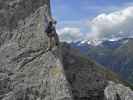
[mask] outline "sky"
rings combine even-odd
[[[57,25],[57,31],[62,41],[71,42],[86,40],[98,40],[108,38],[116,38],[122,36],[129,36],[133,34],[133,30],[132,32],[133,26],[133,0],[51,0],[51,2],[52,14],[55,20],[57,20],[58,24]]]

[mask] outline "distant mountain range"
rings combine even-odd
[[[71,43],[71,45],[72,47],[80,49],[81,52],[87,54],[88,56],[96,61],[101,64],[108,67],[108,68],[113,70],[113,71],[118,73],[120,76],[128,81],[133,83],[133,38],[122,38],[120,39],[115,39],[100,41],[98,41],[97,45],[92,45],[90,41],[81,41],[73,43]]]

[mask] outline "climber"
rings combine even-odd
[[[45,31],[46,32],[48,37],[49,37],[48,42],[48,46],[47,51],[50,51],[53,47],[57,46],[58,48],[59,44],[59,40],[58,35],[56,31],[55,26],[57,22],[55,21],[49,21],[48,25]]]

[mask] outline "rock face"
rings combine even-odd
[[[117,84],[113,82],[110,81],[108,85],[104,91],[105,95],[107,100],[133,100],[133,92],[130,88],[126,87],[125,86],[121,84]]]
[[[89,60],[83,57],[75,51],[70,48],[69,45],[64,45],[60,48],[56,48],[52,51],[46,52],[48,42],[48,38],[44,31],[51,17],[50,10],[50,0],[0,0],[0,22],[1,20],[0,27],[0,100],[102,100],[106,99],[104,93],[106,87],[109,79],[111,79],[106,76],[110,76],[113,74],[105,74],[106,70],[102,71],[104,69],[99,69],[100,67],[92,61]],[[118,80],[116,76],[114,80]]]
[[[105,75],[97,71],[97,66],[94,62],[87,59],[83,56],[77,51],[71,48],[69,45],[65,44],[63,46],[62,53],[63,57],[63,61],[65,73],[67,77],[67,79],[70,84],[72,92],[72,94],[74,98],[74,100],[104,100],[104,90],[107,85],[107,81]]]
[[[23,20],[31,14],[35,12],[39,7],[44,6],[44,4],[48,6],[48,11],[49,9],[48,13],[50,14],[50,11],[49,6],[50,8],[49,0],[8,0],[4,1],[6,0],[1,0],[0,3],[0,23],[1,21],[0,26],[3,28],[7,28],[9,29],[17,27],[18,23],[19,20]]]
[[[60,51],[59,49],[56,49],[52,52],[46,52],[48,38],[44,32],[46,26],[48,22],[51,17],[50,12],[50,1],[48,0],[1,0],[0,3],[1,6],[0,11],[0,22],[2,22],[0,25],[0,30],[1,34],[0,35],[1,39],[0,44],[1,44],[0,49],[0,100],[71,100],[71,93],[69,90],[68,82],[67,81],[64,74],[63,67],[61,62]],[[8,16],[6,15],[9,14]]]

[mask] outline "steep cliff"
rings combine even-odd
[[[51,16],[50,13],[50,1],[48,0],[1,0],[0,5],[2,5],[0,9],[0,16],[2,16],[0,19],[3,24],[0,25],[1,26],[0,43],[1,44],[0,49],[0,99],[5,100],[59,100],[63,100],[67,98],[71,99],[71,94],[69,91],[68,84],[65,77],[63,70],[63,67],[61,62],[60,51],[59,49],[55,49],[55,51],[51,52],[46,52],[48,38],[44,32],[46,26]],[[9,14],[8,16],[5,14]]]
[[[60,48],[56,48],[52,51],[46,52],[48,41],[48,37],[44,31],[51,17],[50,10],[50,0],[0,0],[0,22],[1,20],[0,29],[0,100],[104,100],[106,96],[104,96],[104,90],[108,84],[108,80],[112,80],[119,83],[119,79],[111,73],[104,73],[108,70],[104,70],[92,61],[89,60],[82,57],[77,53],[69,48],[69,45],[64,45]]]

